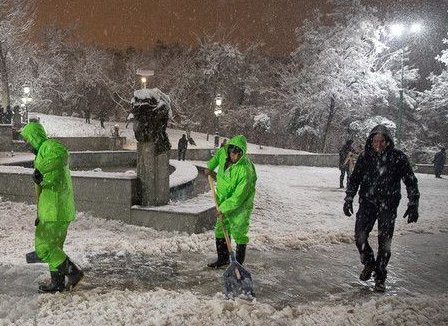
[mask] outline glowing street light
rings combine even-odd
[[[223,114],[222,107],[222,96],[221,98],[220,94],[217,94],[215,98],[215,104],[214,113],[216,117],[216,123],[215,142],[215,147],[218,147],[219,145],[219,117]]]
[[[391,26],[390,30],[392,35],[395,36],[401,36],[403,33],[405,29],[404,25],[402,24],[395,24]]]
[[[421,24],[419,23],[415,23],[411,25],[410,31],[413,33],[419,33],[421,32],[423,28]]]
[[[154,70],[142,69],[137,69],[136,74],[139,76],[141,76],[140,80],[142,85],[142,87],[144,90],[147,86],[147,77],[153,76],[154,74]]]
[[[220,107],[222,104],[222,99],[220,95],[221,94],[217,94],[217,96],[215,98],[215,103],[217,107]]]
[[[399,108],[399,112],[397,132],[397,147],[400,148],[401,144],[403,111],[404,111],[404,52],[405,48],[403,45],[401,48],[401,87],[399,91],[400,97]],[[399,37],[406,33],[409,34],[416,34],[420,33],[423,29],[422,25],[419,23],[414,23],[407,27],[402,24],[395,24],[390,27],[390,31],[393,36]]]
[[[21,105],[24,109],[23,119],[24,123],[27,123],[28,121],[28,109],[27,104],[29,104],[32,100],[31,95],[30,97],[31,89],[30,84],[26,83],[23,85],[23,89],[24,97],[20,100],[22,100],[22,105]]]

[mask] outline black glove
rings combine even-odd
[[[35,182],[38,186],[39,185],[41,184],[43,180],[43,176],[38,169],[35,169],[33,173],[33,178],[34,184]]]
[[[353,201],[351,200],[346,199],[344,203],[343,210],[345,215],[347,216],[351,216],[353,213]]]
[[[34,222],[35,227],[37,227],[39,223],[39,219],[38,216],[35,220],[35,224]]]
[[[417,222],[419,216],[418,209],[418,205],[414,204],[413,205],[409,205],[403,217],[404,218],[408,217],[407,223],[413,223]]]

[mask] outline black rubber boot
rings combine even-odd
[[[241,264],[241,265],[244,263],[246,250],[246,244],[237,244],[236,249],[236,258],[237,262]]]
[[[64,274],[63,274],[58,271],[53,271],[55,272],[50,272],[51,277],[51,281],[49,284],[45,284],[39,285],[39,292],[42,293],[50,293],[61,292],[65,291],[65,278]]]
[[[84,275],[83,271],[81,270],[67,257],[65,261],[58,267],[59,272],[67,276],[67,283],[65,287],[67,292],[68,291],[72,291],[82,279]]]
[[[219,268],[225,266],[229,264],[229,253],[225,239],[217,238],[216,237],[216,241],[217,257],[218,255],[217,261],[207,264],[208,267],[213,268]]]
[[[386,291],[385,280],[386,279],[375,279],[375,288],[374,286],[375,291],[380,292],[384,292]]]
[[[359,277],[361,281],[367,281],[370,279],[375,268],[375,266],[370,264],[366,264],[364,267],[363,271],[361,272]]]

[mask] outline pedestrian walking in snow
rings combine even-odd
[[[32,147],[35,154],[33,179],[35,183],[36,193],[38,199],[35,235],[35,255],[37,259],[48,264],[51,277],[51,283],[39,285],[39,292],[56,292],[71,291],[83,277],[83,272],[70,259],[63,250],[69,224],[75,219],[75,208],[72,182],[69,167],[69,154],[67,150],[60,142],[48,138],[43,126],[37,122],[30,122],[24,128],[21,134],[25,141]]]
[[[219,214],[223,214],[225,225],[231,238],[233,238],[236,244],[236,260],[242,265],[245,259],[246,247],[249,240],[248,233],[250,225],[250,219],[253,208],[255,192],[255,186],[257,177],[254,165],[247,155],[247,143],[246,138],[241,134],[230,139],[225,146],[219,148],[214,156],[208,161],[207,166],[206,174],[210,175],[213,170],[218,166],[216,195],[217,194]],[[218,219],[215,228],[215,232],[217,255],[217,260],[206,266],[213,268],[219,268],[229,264],[229,253],[222,228]]]
[[[184,133],[180,139],[179,138],[178,145],[178,158],[179,162],[181,160],[185,161],[185,157],[188,145],[188,141],[185,134]]]
[[[347,174],[347,184],[348,182],[348,167],[345,163],[346,160],[349,153],[349,152],[354,151],[352,147],[353,142],[354,141],[350,139],[346,141],[346,142],[341,148],[339,151],[339,159],[340,179],[340,188],[344,188],[344,184],[343,183],[346,172]]]
[[[220,147],[223,147],[227,142],[227,138],[224,138],[220,145]]]
[[[104,111],[100,111],[98,115],[98,117],[100,122],[100,126],[105,129],[104,123],[106,114]]]
[[[7,124],[11,124],[12,121],[13,113],[10,106],[8,104],[5,114],[4,123]]]
[[[90,109],[86,109],[85,112],[85,123],[91,124],[90,123],[91,113]]]
[[[134,121],[134,114],[131,112],[130,112],[126,119],[126,123],[125,128],[127,128],[129,124],[130,123]]]
[[[443,169],[446,162],[446,153],[445,148],[441,148],[441,150],[435,154],[433,162],[434,163],[434,167],[435,177],[440,179],[443,172]]]
[[[356,215],[355,230],[355,239],[361,261],[364,267],[360,275],[360,280],[365,281],[369,280],[374,272],[375,276],[375,290],[380,291],[386,291],[385,282],[387,275],[387,267],[391,254],[391,246],[397,210],[401,196],[401,180],[403,180],[407,190],[408,206],[403,217],[407,217],[407,223],[415,223],[419,216],[418,212],[419,198],[418,182],[407,157],[402,151],[394,148],[393,139],[385,125],[377,125],[370,133],[365,146],[365,150],[359,157],[347,188],[343,211],[346,216],[351,216],[353,212],[353,200],[359,188],[359,208]],[[378,222],[378,252],[376,258],[368,240],[369,235],[376,221]]]

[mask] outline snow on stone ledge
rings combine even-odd
[[[198,174],[198,170],[195,165],[194,165],[189,162],[173,160],[170,160],[170,165],[177,169],[170,175],[169,186],[170,188],[174,187],[190,182],[197,178]]]

